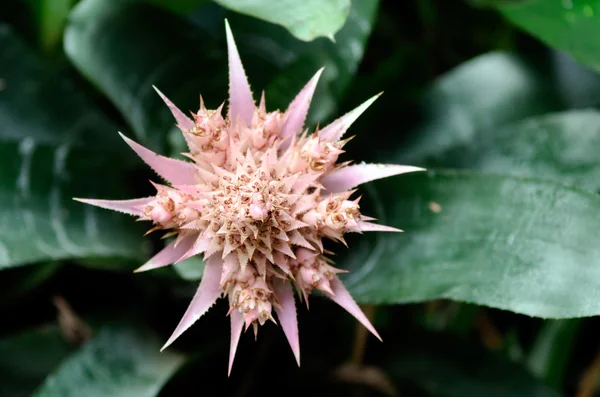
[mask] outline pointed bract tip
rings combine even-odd
[[[367,100],[349,112],[338,118],[328,125],[324,127],[319,136],[323,139],[331,142],[340,140],[353,123],[361,116],[363,112],[371,106],[379,97],[384,92],[380,92]]]
[[[229,81],[229,117],[232,122],[236,122],[238,118],[248,126],[251,126],[255,106],[251,91],[230,27],[227,20],[225,20],[226,36],[228,51]]]
[[[377,224],[366,222],[360,221],[358,223],[360,230],[365,232],[369,231],[382,232],[404,232],[403,230],[393,227],[385,225]]]
[[[123,213],[135,216],[142,216],[143,214],[141,208],[142,207],[150,202],[155,198],[152,197],[148,197],[144,198],[123,200],[112,200],[94,199],[72,198],[76,201],[86,204]]]
[[[291,138],[302,132],[304,123],[306,119],[312,99],[320,77],[325,68],[326,67],[321,67],[296,96],[289,106],[285,113],[285,121],[280,132],[280,136],[284,138]],[[284,148],[290,145],[292,140],[288,139],[285,145],[281,145]]]
[[[166,157],[158,154],[130,139],[120,132],[118,132],[121,137],[135,153],[161,177],[173,185],[190,185],[197,183],[196,172],[196,168],[192,163]]]
[[[183,130],[188,131],[192,130],[195,126],[193,121],[189,118],[171,101],[155,86],[153,84],[154,89],[164,102],[167,106],[176,120],[178,127]]]
[[[323,177],[322,182],[323,186],[329,191],[335,193],[346,191],[367,182],[392,176],[407,173],[419,171],[424,171],[424,169],[419,167],[390,164],[373,164],[361,163],[336,169]]]
[[[244,323],[243,315],[236,310],[231,313],[230,319],[231,329],[231,335],[230,348],[228,368],[228,378],[231,372],[237,349]]]
[[[336,276],[331,282],[331,287],[335,294],[336,295],[327,295],[330,299],[339,305],[358,320],[368,330],[382,342],[382,339],[376,330],[362,311],[339,279]]]

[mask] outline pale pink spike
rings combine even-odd
[[[177,185],[197,184],[197,172],[195,166],[191,163],[165,157],[155,153],[130,139],[119,133],[125,141],[136,153],[147,164],[160,176],[172,184]]]
[[[229,119],[235,122],[238,118],[247,125],[251,126],[252,118],[255,108],[255,106],[251,91],[233,36],[229,24],[225,20],[228,51],[229,73],[230,92],[229,107]]]
[[[321,183],[329,192],[334,193],[343,192],[351,189],[361,184],[386,177],[412,172],[425,170],[424,168],[409,166],[397,165],[371,164],[361,163],[363,164],[352,165],[337,169],[327,174],[321,178]]]
[[[244,324],[244,317],[239,311],[234,309],[230,312],[231,324],[231,338],[229,358],[228,375],[229,377],[231,372],[233,363],[235,357],[238,344]]]
[[[182,239],[173,241],[152,258],[145,264],[134,271],[135,272],[142,272],[166,266],[176,262],[191,248],[197,236],[198,235],[189,235],[191,236],[186,236]]]
[[[404,231],[393,227],[392,227],[384,225],[376,224],[365,222],[358,222],[358,225],[361,231],[365,231],[398,232],[402,232]]]
[[[262,92],[260,101],[259,106],[259,111],[264,114],[265,112],[266,114],[266,109],[265,94],[264,89]]]
[[[154,85],[153,87],[168,107],[173,115],[177,122],[178,127],[184,131],[189,131],[195,128],[194,122],[190,119],[178,108],[156,87]]]
[[[383,341],[375,329],[356,303],[350,294],[343,285],[339,278],[335,277],[330,283],[334,295],[328,294],[328,297],[343,308],[352,315],[360,322],[375,336],[381,341]]]
[[[281,325],[297,362],[298,366],[300,366],[300,355],[299,338],[297,318],[294,296],[291,283],[278,280],[274,282],[274,293],[278,300],[280,306],[275,305],[274,307]]]
[[[221,293],[220,284],[221,269],[223,262],[218,256],[211,256],[206,262],[203,276],[198,289],[183,317],[174,332],[162,348],[161,351],[171,344],[203,315],[215,302]]]
[[[365,110],[381,95],[381,92],[366,101],[354,109],[331,123],[318,132],[319,138],[325,141],[333,142],[339,140],[345,133],[348,129]]]
[[[306,119],[311,101],[320,76],[325,68],[321,68],[311,79],[299,93],[289,106],[285,113],[285,121],[280,133],[281,137],[286,138],[301,133],[304,123]]]
[[[210,245],[210,240],[197,236],[196,240],[188,251],[177,260],[177,263],[185,260],[191,257],[199,254],[206,251]]]
[[[108,209],[120,212],[131,215],[138,216],[143,216],[142,207],[155,199],[155,197],[148,197],[144,198],[125,200],[112,200],[90,199],[74,198],[74,200],[84,203],[96,206],[101,208]]]

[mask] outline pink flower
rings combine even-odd
[[[347,129],[378,96],[373,97],[352,111],[311,135],[303,127],[311,100],[322,69],[312,78],[283,113],[266,111],[264,93],[257,108],[228,24],[226,24],[230,75],[230,96],[227,117],[222,116],[223,104],[217,110],[207,110],[202,103],[200,110],[189,118],[157,90],[171,111],[188,144],[190,162],[163,157],[122,136],[125,141],[168,185],[155,184],[158,193],[152,197],[119,201],[78,199],[85,203],[130,214],[153,223],[153,230],[163,230],[175,237],[171,243],[136,271],[144,271],[172,264],[202,253],[207,264],[199,288],[178,326],[163,348],[167,347],[204,314],[220,296],[228,297],[231,324],[230,371],[242,328],[252,326],[255,331],[268,320],[275,322],[274,311],[299,364],[300,358],[297,320],[293,286],[305,302],[313,291],[319,290],[350,313],[378,338],[378,334],[338,278],[339,269],[334,268],[323,247],[322,238],[343,242],[345,233],[371,231],[401,231],[394,228],[371,223],[372,219],[360,214],[359,199],[351,199],[355,186],[369,181],[422,169],[417,167],[394,165],[335,163],[347,141],[342,139]]]

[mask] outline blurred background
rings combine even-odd
[[[392,1],[362,0],[249,1],[219,0],[2,0],[0,8],[0,396],[178,396],[186,394],[249,396],[273,392],[293,396],[528,396],[598,396],[600,285],[600,156],[600,0],[418,0]],[[364,188],[363,212],[406,231],[402,236],[350,236],[347,248],[332,244],[338,266],[350,270],[344,281],[383,337],[384,344],[369,336],[353,318],[329,301],[315,296],[309,310],[299,307],[302,366],[298,369],[281,330],[272,324],[262,327],[256,342],[244,333],[230,378],[226,373],[230,331],[226,305],[221,301],[164,353],[158,351],[178,322],[195,291],[204,265],[196,257],[175,266],[139,274],[131,273],[164,244],[157,236],[142,237],[146,229],[129,217],[76,203],[71,197],[130,198],[151,194],[154,176],[118,137],[117,130],[165,156],[180,156],[185,144],[167,109],[151,87],[155,85],[183,110],[198,109],[200,93],[209,108],[216,108],[228,97],[224,18],[228,19],[256,99],[264,89],[268,110],[283,109],[321,65],[326,67],[311,106],[309,126],[324,125],[381,91],[385,92],[351,128],[346,159],[426,166],[430,171],[369,184]]]

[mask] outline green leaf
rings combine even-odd
[[[540,74],[537,68],[528,61],[511,54],[501,53],[488,53],[463,64],[439,78],[427,92],[421,107],[423,122],[412,134],[412,140],[399,149],[402,160],[409,163],[443,151],[459,144],[468,144],[487,132],[501,125],[562,107],[554,89],[547,78]]]
[[[266,89],[268,104],[274,101],[279,108],[285,108],[293,99],[296,94],[320,67],[324,66],[325,70],[315,93],[309,116],[309,123],[315,124],[326,120],[337,112],[337,104],[342,98],[355,75],[363,56],[365,47],[375,21],[378,7],[378,1],[370,0],[354,0],[346,23],[337,36],[335,44],[323,39],[302,47],[297,46],[297,60],[285,67],[269,84]],[[366,93],[370,97],[386,87],[373,87],[373,92]]]
[[[79,3],[71,14],[69,23],[65,31],[65,50],[72,63],[112,101],[137,135],[138,140],[156,150],[164,150],[168,129],[175,129],[173,117],[152,87],[156,86],[185,112],[199,106],[199,92],[203,93],[210,103],[223,99],[227,92],[227,73],[224,47],[217,46],[200,30],[184,19],[149,4],[128,1],[124,2],[108,2],[101,0],[84,0]],[[218,98],[212,98],[214,92],[220,92]]]
[[[46,326],[0,339],[0,395],[14,397],[28,397],[43,381],[46,376],[52,371],[73,351],[74,347],[68,345],[56,326]]]
[[[267,0],[214,0],[219,4],[240,13],[248,15],[284,26],[296,37],[305,41],[310,41],[318,37],[329,37],[332,41],[335,33],[342,28],[350,11],[350,0],[306,0],[302,1],[290,0],[280,0],[275,2]]]
[[[538,317],[559,318],[590,316],[600,313],[598,294],[600,287],[600,249],[597,242],[600,237],[600,196],[555,183],[517,177],[477,173],[431,171],[406,175],[394,182],[390,179],[373,184],[377,189],[372,192],[376,210],[364,213],[379,218],[381,223],[401,228],[407,233],[374,233],[361,236],[344,265],[352,271],[344,280],[358,302],[386,304],[416,302],[442,298],[475,303]]]
[[[493,397],[560,397],[560,394],[550,388],[529,374],[523,368],[499,355],[488,352],[470,342],[446,335],[421,332],[417,335],[404,336],[394,347],[388,348],[390,360],[384,367],[388,375],[394,380],[404,385],[411,385],[418,390],[437,397],[478,397],[482,396]]]
[[[19,143],[0,142],[0,157],[4,163],[0,171],[0,267],[15,266],[42,260],[87,257],[110,257],[143,258],[143,242],[141,230],[130,217],[73,201],[73,197],[90,197],[115,198],[117,192],[122,190],[122,198],[127,198],[127,190],[114,183],[120,179],[120,173],[116,171],[109,172],[106,168],[106,159],[92,155],[85,151],[78,151],[67,145],[57,147],[39,144],[28,138]]]
[[[0,118],[2,122],[0,129],[0,141],[20,140],[26,137],[38,143],[57,145],[66,144],[91,146],[105,150],[110,150],[118,155],[129,152],[125,151],[126,146],[121,143],[117,133],[118,127],[93,107],[92,103],[79,91],[65,75],[40,58],[15,35],[9,26],[0,24],[0,66]]]
[[[223,20],[228,17],[249,79],[256,94],[266,85],[266,102],[269,109],[285,109],[300,89],[321,66],[327,67],[317,90],[310,117],[312,122],[330,117],[356,72],[373,25],[379,2],[371,0],[355,0],[346,25],[337,36],[336,44],[322,38],[310,43],[299,42],[281,27],[240,15],[231,14],[214,4],[207,4],[193,17],[196,27],[189,21],[147,4],[131,2],[107,4],[100,0],[84,0],[74,9],[65,33],[65,49],[68,56],[77,68],[107,95],[123,115],[141,142],[157,150],[164,150],[165,141],[172,140],[177,152],[182,139],[173,137],[182,135],[175,127],[172,116],[152,88],[154,84],[184,111],[198,108],[198,94],[202,94],[209,107],[216,107],[227,98],[227,62]]]
[[[534,117],[497,129],[494,134],[483,135],[477,140],[463,146],[457,147],[442,154],[426,160],[427,166],[440,167],[474,169],[491,173],[509,174],[554,180],[561,183],[573,185],[593,191],[600,190],[600,163],[597,156],[600,151],[600,112],[593,110],[577,110]]]
[[[75,1],[76,0],[41,0],[38,6],[39,8],[39,35],[42,48],[47,52],[50,52],[56,49],[62,38],[63,29],[66,23],[69,12]]]
[[[116,130],[115,126],[104,118],[64,77],[30,53],[23,43],[5,26],[0,26],[0,45],[5,49],[0,56],[4,88],[0,93],[0,119],[4,120],[0,132],[0,156],[2,163],[0,170],[0,268],[44,260],[80,257],[115,257],[138,258],[142,257],[142,242],[140,230],[126,216],[96,209],[73,201],[73,196],[116,198],[126,198],[129,193],[123,182],[121,172],[107,166],[107,160],[119,156],[122,142],[117,149],[112,149],[114,140],[105,136]],[[107,150],[99,157],[97,150],[103,148]],[[122,164],[127,165],[130,161],[123,159]]]
[[[582,319],[573,319],[569,320],[562,320],[546,321],[536,338],[533,346],[528,356],[527,363],[529,369],[536,375],[545,380],[546,383],[558,389],[562,388],[562,383],[566,368],[569,363],[569,359],[575,338],[582,322]]]
[[[160,343],[155,337],[137,329],[120,327],[103,328],[94,339],[89,342],[62,364],[59,369],[47,378],[42,386],[33,395],[37,397],[73,396],[102,397],[149,397],[158,395],[162,387],[172,375],[184,363],[184,356],[170,351],[160,352]]]
[[[567,0],[563,1],[547,0],[530,0],[528,1],[506,2],[498,5],[499,11],[512,22],[550,46],[569,53],[578,61],[596,70],[600,70],[600,45],[596,39],[600,33],[600,0],[579,1]]]

